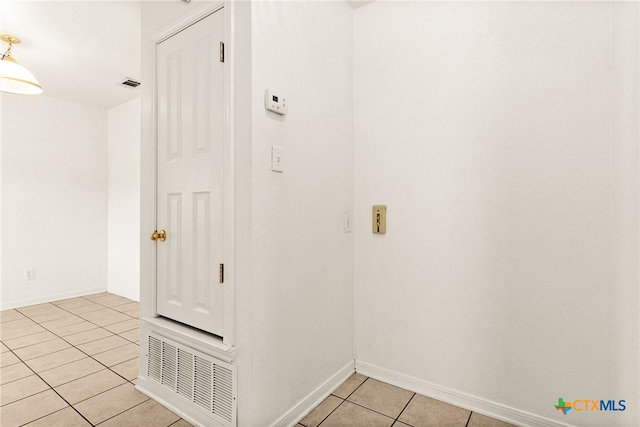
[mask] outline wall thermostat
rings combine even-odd
[[[287,106],[285,98],[281,95],[272,90],[267,89],[265,92],[265,108],[277,114],[283,115],[287,114]]]

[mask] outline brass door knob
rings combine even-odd
[[[164,242],[166,239],[166,231],[164,230],[155,230],[151,235],[151,240],[156,241]]]

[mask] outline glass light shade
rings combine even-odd
[[[7,56],[2,60],[0,62],[0,92],[5,92],[17,94],[29,94],[33,95],[43,93],[43,90],[33,74],[25,68],[17,63],[12,57]]]

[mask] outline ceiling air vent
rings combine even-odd
[[[138,87],[141,83],[130,78],[127,78],[119,84],[125,87],[134,88]]]

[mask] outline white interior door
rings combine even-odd
[[[157,229],[166,230],[166,241],[157,241],[157,310],[158,314],[206,331],[222,336],[223,306],[223,285],[219,283],[219,264],[223,262],[224,198],[223,190],[224,164],[223,160],[224,114],[223,104],[224,68],[219,51],[224,32],[223,10],[219,10],[157,45]]]

